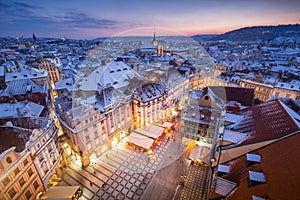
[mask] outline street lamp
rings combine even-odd
[[[93,173],[96,174],[95,167],[95,163],[92,163],[91,165],[93,169]]]
[[[148,156],[147,160],[148,158],[148,163],[149,163],[151,158],[152,150],[151,149],[147,151]]]

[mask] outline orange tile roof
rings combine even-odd
[[[300,193],[299,187],[300,183],[299,172],[300,161],[299,152],[300,136],[299,132],[255,151],[250,153],[255,153],[261,155],[261,163],[255,164],[253,166],[245,167],[246,155],[240,157],[225,164],[230,165],[230,173],[222,176],[222,178],[238,183],[238,187],[233,194],[226,198],[231,200],[252,199],[252,195],[264,198],[268,197],[270,199],[299,199]],[[250,187],[248,187],[247,180],[249,177],[249,170],[259,172],[263,172],[267,181],[262,184]]]
[[[236,112],[235,114],[245,116],[239,123],[227,126],[228,129],[239,132],[243,133],[247,133],[250,135],[242,142],[229,147],[240,146],[276,139],[297,131],[300,130],[300,127],[296,123],[293,118],[287,111],[279,100],[273,100],[268,102],[252,107]]]

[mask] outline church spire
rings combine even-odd
[[[154,29],[154,33],[152,43],[154,46],[157,46],[158,42],[157,44],[156,35],[156,31]]]

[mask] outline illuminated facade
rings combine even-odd
[[[1,192],[0,195],[0,199],[6,199],[17,200],[21,199],[28,200],[32,200],[36,199],[37,194],[43,191],[44,189],[42,182],[32,160],[30,154],[30,152],[26,149],[21,152],[16,152],[14,147],[9,149],[1,154],[0,167],[0,188]]]
[[[37,129],[33,130],[32,135],[28,143],[27,144],[27,148],[30,150],[34,164],[42,180],[44,187],[46,188],[52,186],[49,183],[50,179],[53,174],[58,174],[59,176],[61,172],[59,167],[59,163],[61,159],[61,155],[60,148],[57,138],[57,134],[58,130],[54,124],[54,120],[49,119],[47,125],[41,129]]]
[[[42,70],[46,70],[48,73],[50,80],[50,81],[52,84],[57,82],[61,77],[61,75],[59,71],[59,67],[62,65],[59,59],[59,58],[52,59],[48,58],[49,59],[43,59],[39,65],[38,66],[39,69]]]
[[[184,124],[184,137],[191,140],[200,141],[204,141],[210,144],[212,144],[214,136],[215,130],[214,130],[217,119],[221,116],[221,110],[225,109],[227,113],[240,110],[243,107],[248,107],[253,105],[254,101],[254,89],[235,87],[211,86],[205,88],[202,90],[193,90],[190,95],[188,105],[183,118]]]
[[[169,121],[178,114],[178,111],[185,109],[189,88],[189,79],[183,76],[179,75],[173,71],[173,73],[169,72],[165,84],[153,83],[145,84],[135,89],[132,95],[133,117],[134,122],[136,123],[138,127],[145,126],[155,123],[167,120]],[[162,82],[160,78],[158,82]]]
[[[106,108],[104,113],[96,109],[82,105],[80,105],[74,108],[67,108],[68,101],[64,104],[58,104],[56,110],[60,117],[60,120],[64,133],[66,133],[70,139],[68,143],[72,148],[81,158],[83,166],[89,165],[90,161],[90,156],[94,154],[98,156],[109,149],[114,141],[118,141],[127,134],[131,131],[132,120],[131,113],[131,109],[130,102],[126,103],[122,103],[118,102]]]
[[[167,98],[168,94],[167,90],[163,85],[155,83],[150,83],[141,86],[137,88],[136,89],[133,93],[132,97],[133,101],[133,118],[138,127],[145,126],[159,121],[160,120],[165,120],[167,117],[168,106],[167,102]]]

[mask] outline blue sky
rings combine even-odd
[[[22,36],[29,37],[34,33],[39,37],[48,37],[91,38],[116,35],[122,32],[136,28],[149,27],[158,27],[171,29],[187,35],[214,33],[221,33],[246,26],[261,25],[294,24],[300,21],[300,0],[200,0],[188,0],[184,1],[168,0],[153,0],[149,1],[137,0],[92,0],[88,1],[80,0],[52,0],[50,1],[32,0],[23,1],[19,0],[0,0],[0,36]]]

